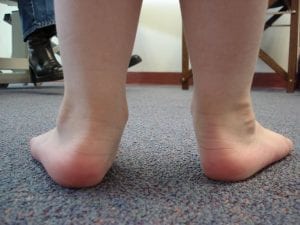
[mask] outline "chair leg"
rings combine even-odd
[[[295,13],[291,14],[291,20],[290,35],[289,54],[288,73],[288,77],[287,92],[294,92],[296,85],[298,81],[297,76],[298,63],[299,55],[299,31],[300,7],[299,0],[291,0],[291,7],[292,11],[295,11]]]
[[[182,74],[180,82],[181,82],[182,88],[184,90],[188,90],[189,88],[189,80],[192,76],[192,73],[190,69],[189,71],[189,57],[186,44],[184,35],[184,31],[182,31]]]

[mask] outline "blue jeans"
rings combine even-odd
[[[55,25],[54,7],[54,3],[53,0],[18,0],[18,4],[21,21],[22,22],[23,36],[24,41],[26,41],[28,36],[32,33],[38,29],[46,27]]]

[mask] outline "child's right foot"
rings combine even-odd
[[[289,154],[293,147],[291,140],[279,134],[264,128],[256,121],[252,112],[251,106],[246,104],[240,107],[235,108],[235,111],[228,112],[223,114],[210,113],[210,111],[202,112],[193,106],[193,114],[195,130],[200,150],[201,160],[201,165],[206,175],[212,179],[226,181],[237,181],[246,179],[253,175],[265,167],[283,158]]]

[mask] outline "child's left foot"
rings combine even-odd
[[[123,130],[127,121],[127,107],[125,102],[124,105],[120,106],[118,111],[110,112],[105,112],[109,107],[103,108],[104,113],[100,112],[93,116],[87,116],[87,113],[83,113],[84,109],[79,112],[73,112],[64,105],[62,112],[58,120],[57,127],[46,133],[32,139],[30,143],[32,156],[37,160],[42,163],[44,167],[53,180],[59,184],[66,187],[84,187],[93,186],[99,183],[103,178],[111,166],[116,155]]]

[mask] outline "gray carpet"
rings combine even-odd
[[[191,91],[182,91],[179,86],[128,86],[127,91],[130,110],[130,118],[122,140],[118,157],[102,183],[96,187],[79,190],[62,188],[51,181],[41,166],[32,159],[28,151],[28,139],[53,127],[59,104],[62,98],[63,88],[61,83],[55,83],[41,88],[25,87],[17,85],[5,90],[0,90],[0,116],[1,120],[0,133],[0,149],[1,153],[0,170],[0,224],[51,224],[55,225],[84,224],[225,224],[262,224],[266,225],[299,224],[300,218],[299,182],[300,124],[300,93],[288,94],[281,90],[254,90],[253,97],[258,119],[266,126],[291,137],[295,143],[295,150],[291,156],[268,168],[247,181],[234,183],[225,183],[213,181],[206,178],[200,168],[189,110]]]

